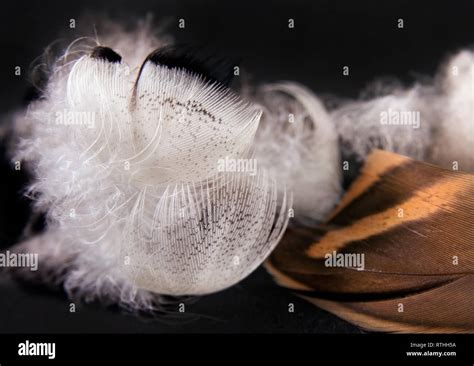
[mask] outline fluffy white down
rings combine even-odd
[[[435,133],[430,160],[435,163],[450,169],[457,165],[458,170],[474,171],[474,53],[469,51],[462,51],[453,57],[442,70],[438,78],[440,93],[435,103],[439,105],[440,117],[440,124]]]
[[[18,138],[13,159],[27,162],[36,179],[28,188],[28,194],[34,196],[36,211],[47,212],[48,228],[46,233],[18,245],[16,250],[38,252],[40,257],[40,274],[45,282],[62,283],[69,294],[87,300],[100,300],[138,310],[153,309],[159,301],[156,294],[185,295],[210,293],[231,286],[252,272],[274,248],[284,232],[292,208],[296,219],[322,221],[341,196],[341,152],[363,160],[374,146],[450,167],[457,160],[463,170],[474,170],[473,141],[474,133],[472,77],[474,55],[466,50],[453,58],[431,85],[419,85],[364,101],[350,101],[329,112],[315,94],[298,84],[289,82],[262,86],[253,96],[255,104],[245,103],[226,88],[207,83],[196,75],[148,63],[144,67],[139,81],[134,88],[140,64],[149,52],[164,44],[142,29],[135,33],[118,33],[102,39],[102,43],[121,53],[124,62],[112,63],[90,58],[87,53],[57,65],[42,100],[34,103],[14,121]],[[226,158],[255,158],[258,164],[257,175],[217,171],[217,159]],[[388,110],[420,112],[420,127],[381,124],[380,113]],[[67,111],[95,112],[94,126],[58,124],[58,115]],[[294,203],[288,198],[287,191],[292,192]]]
[[[322,221],[339,200],[341,192],[341,167],[337,133],[327,111],[319,99],[309,89],[294,83],[287,82],[275,84],[266,85],[257,92],[257,97],[263,109],[262,120],[259,127],[254,144],[255,153],[260,163],[282,182],[293,192],[295,218],[299,220],[311,220]]]
[[[406,89],[399,88],[383,95],[369,100],[346,102],[331,112],[331,117],[340,137],[342,152],[346,155],[352,155],[363,161],[373,148],[385,149],[442,166],[448,169],[457,169],[467,171],[474,171],[474,75],[474,52],[465,50],[458,53],[442,66],[431,84],[418,84]],[[382,124],[382,116],[390,110],[399,115],[405,112],[419,114],[419,128],[414,124]],[[413,118],[407,122],[415,122]]]
[[[417,85],[411,89],[405,90],[395,90],[390,94],[382,96],[366,101],[351,101],[332,111],[331,115],[341,140],[341,147],[344,155],[353,155],[359,160],[363,160],[375,147],[395,152],[421,160],[426,160],[428,149],[432,141],[433,127],[432,121],[438,118],[438,114],[433,107],[431,89]],[[382,124],[383,118],[393,111],[395,115],[402,112],[415,113],[419,116],[420,126],[404,124]]]

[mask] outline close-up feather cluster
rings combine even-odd
[[[213,56],[202,56],[197,48],[173,44],[171,37],[155,32],[155,25],[143,22],[131,30],[111,22],[94,37],[79,37],[53,55],[45,53],[33,70],[42,82],[35,85],[37,98],[11,116],[6,133],[11,164],[20,163],[32,177],[23,192],[32,202],[31,226],[41,216],[45,224],[41,233],[28,232],[10,251],[17,253],[39,253],[39,271],[14,268],[15,277],[64,289],[69,299],[118,306],[132,312],[153,314],[167,311],[166,303],[218,292],[239,283],[263,263],[277,283],[318,306],[365,330],[392,332],[474,332],[472,306],[474,302],[474,152],[474,52],[463,48],[439,65],[437,73],[411,85],[381,83],[356,100],[319,94],[301,83],[289,80],[264,83],[243,82],[237,88],[229,86],[238,65]],[[362,268],[327,265],[326,258],[335,252],[365,256]],[[356,177],[348,180],[348,169]]]

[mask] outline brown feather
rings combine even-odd
[[[267,261],[266,266],[278,283],[293,290],[316,305],[366,329],[379,331],[400,332],[474,332],[474,176],[467,173],[447,170],[384,151],[375,151],[368,159],[360,174],[325,224],[309,227],[294,225],[288,229],[282,241]],[[329,255],[347,258],[363,258],[363,268],[356,269],[352,266],[328,266]]]

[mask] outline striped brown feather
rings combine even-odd
[[[447,170],[384,151],[375,151],[368,159],[361,173],[326,223],[309,227],[293,225],[286,233],[282,241],[267,261],[266,266],[280,284],[294,290],[309,301],[349,321],[369,330],[396,332],[474,332],[474,176],[467,173]],[[354,267],[356,258],[363,261]]]

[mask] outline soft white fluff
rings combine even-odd
[[[373,148],[381,148],[433,163],[451,169],[474,171],[474,103],[473,80],[474,54],[470,51],[462,51],[453,57],[443,66],[430,84],[416,84],[410,88],[395,88],[381,96],[367,100],[346,102],[331,112],[331,117],[340,136],[342,150],[345,156],[352,155],[363,161]],[[421,118],[419,127],[414,124],[383,124],[387,111],[410,114],[416,113]],[[408,118],[408,122],[417,122],[414,118]]]
[[[462,51],[453,57],[445,66],[438,77],[438,83],[440,91],[438,98],[435,102],[438,107],[440,124],[437,128],[432,145],[431,161],[450,169],[456,166],[459,170],[474,171],[474,52]]]
[[[299,220],[313,219],[320,222],[335,205],[340,197],[341,191],[341,168],[339,150],[337,140],[338,136],[329,115],[319,99],[309,89],[294,83],[287,82],[283,83],[266,85],[260,89],[257,95],[263,108],[262,120],[256,135],[254,146],[259,162],[268,169],[293,192],[295,218]]]
[[[342,150],[345,155],[354,155],[357,159],[362,160],[375,148],[379,148],[395,152],[422,160],[426,160],[428,148],[432,141],[433,127],[432,120],[437,119],[438,115],[431,101],[432,97],[432,89],[416,85],[412,89],[404,90],[394,90],[389,94],[365,101],[349,101],[330,113],[340,137]],[[406,121],[414,124],[396,124],[396,118],[401,115],[406,112]],[[389,116],[394,116],[391,124]]]

